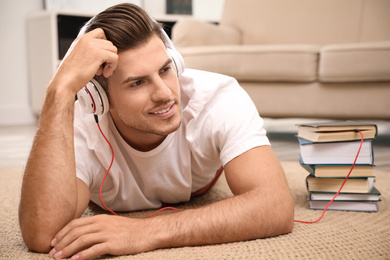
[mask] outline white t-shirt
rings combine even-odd
[[[104,183],[102,197],[105,204],[111,209],[117,211],[126,211],[156,208],[161,207],[163,203],[176,203],[188,201],[192,193],[208,185],[213,179],[218,169],[239,155],[255,147],[269,144],[262,120],[249,96],[239,85],[235,79],[223,75],[196,70],[186,69],[179,79],[181,89],[182,109],[182,123],[178,130],[168,135],[164,141],[156,148],[147,152],[141,152],[134,149],[126,143],[118,132],[109,114],[99,117],[100,126],[110,142],[114,150],[114,161],[111,169]],[[84,181],[90,189],[91,200],[100,206],[99,191],[102,180],[111,161],[111,150],[99,131],[92,115],[86,114],[76,102],[75,107],[75,149],[77,177]]]

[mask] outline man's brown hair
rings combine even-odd
[[[147,43],[153,35],[158,35],[165,44],[163,35],[161,25],[149,17],[149,15],[141,8],[136,5],[128,3],[124,3],[113,6],[98,14],[94,18],[90,20],[86,26],[86,33],[97,28],[102,28],[106,36],[107,40],[111,41],[118,50],[118,54],[123,51],[141,46]],[[107,92],[107,86],[108,82],[106,78],[102,76],[95,76],[95,78]]]

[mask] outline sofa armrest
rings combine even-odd
[[[320,54],[319,77],[322,82],[359,82],[390,81],[390,41],[385,42],[360,43],[346,44],[337,44],[324,46],[321,50]]]
[[[241,40],[241,36],[239,32],[235,29],[231,27],[223,26],[210,23],[193,19],[184,19],[177,22],[172,29],[172,40],[176,48],[183,47],[192,46],[215,45],[231,45],[240,44]]]

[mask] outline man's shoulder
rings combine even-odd
[[[242,110],[246,113],[252,112],[257,113],[256,109],[252,103],[251,99],[245,91],[233,77],[215,73],[190,69],[186,69],[180,82],[180,86],[182,91],[183,111],[184,119],[193,119],[197,120],[206,118],[209,123],[215,122],[215,120],[226,120],[227,117],[232,120],[231,116],[237,113],[234,111]]]
[[[181,82],[185,83],[188,82],[203,82],[214,83],[214,84],[219,82],[237,82],[234,78],[230,76],[212,72],[194,69],[190,69],[186,68],[180,78]]]
[[[234,88],[239,89],[240,87],[238,83],[234,78],[229,76],[216,73],[198,70],[192,69],[186,69],[179,79],[180,86],[183,98],[189,100],[191,104],[194,102],[198,105],[203,105],[208,103],[211,99],[219,96],[225,90]]]

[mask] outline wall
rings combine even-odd
[[[43,0],[0,0],[0,33],[1,37],[0,44],[0,78],[1,82],[0,93],[0,125],[15,125],[32,124],[36,122],[36,118],[31,111],[29,103],[28,74],[27,49],[27,44],[26,21],[29,14],[38,10],[43,10]]]

